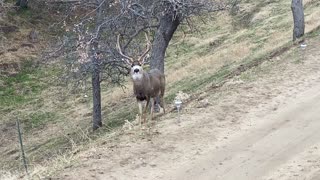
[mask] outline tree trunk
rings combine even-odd
[[[164,14],[160,19],[160,23],[155,35],[155,39],[154,39],[151,57],[151,61],[150,63],[151,69],[155,69],[156,68],[160,70],[160,71],[164,73],[164,63],[165,53],[169,43],[173,35],[180,23],[180,21],[179,17],[172,18],[174,17],[173,16],[169,14]]]
[[[21,8],[19,9],[24,9],[28,7],[27,4],[28,6],[28,0],[16,0],[16,6],[19,6]]]
[[[175,17],[175,19],[172,15],[168,14],[164,14],[160,19],[160,23],[155,35],[155,38],[152,47],[152,51],[150,64],[150,68],[153,69],[159,69],[163,74],[164,72],[164,63],[165,53],[169,43],[172,38],[173,35],[180,23],[181,22],[179,17]],[[154,110],[155,112],[159,112],[159,104],[160,100],[158,96],[153,103],[155,103]]]
[[[292,0],[291,8],[293,15],[294,22],[293,35],[293,41],[294,41],[298,38],[302,37],[304,34],[305,27],[304,18],[304,12],[302,0]]]
[[[99,50],[98,44],[100,37],[99,35],[92,43],[91,46],[92,66],[92,82],[93,102],[93,131],[97,130],[98,128],[102,127],[102,120],[101,101],[101,87],[100,74],[101,70],[100,65],[100,60],[96,55],[98,48]],[[101,14],[102,10],[102,6],[103,0],[97,0],[98,4],[101,4],[98,8],[96,12],[96,24],[95,26],[96,32],[102,18]]]
[[[100,70],[98,62],[97,63],[98,59],[94,57],[93,60],[92,79],[92,83],[93,101],[93,130],[95,130],[101,127],[102,126],[101,107],[101,97],[100,78]]]

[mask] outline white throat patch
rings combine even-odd
[[[134,81],[141,80],[143,77],[143,68],[140,66],[136,65],[132,67],[131,70],[131,76],[133,80]],[[138,72],[134,72],[136,71],[138,70]]]
[[[134,81],[141,80],[143,76],[143,74],[142,74],[134,73],[136,74],[132,74],[132,78]]]

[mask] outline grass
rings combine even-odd
[[[60,119],[55,113],[51,112],[43,112],[39,111],[41,112],[33,112],[27,116],[27,117],[23,119],[25,123],[24,124],[26,133],[27,132],[33,129],[38,129],[42,128],[49,122],[56,122],[57,119]]]
[[[9,76],[0,76],[0,113],[2,110],[7,111],[11,108],[24,105],[29,104],[35,101],[41,104],[41,100],[39,97],[43,90],[47,89],[50,85],[56,85],[57,83],[47,79],[47,77],[51,77],[56,75],[60,73],[62,69],[57,69],[57,67],[43,68],[37,66],[34,62],[34,60],[27,60],[21,63],[21,70],[16,74]]]
[[[42,86],[37,79],[41,76],[41,72],[36,68],[34,68],[31,60],[27,61],[25,61],[22,65],[21,69],[23,70],[18,73],[18,74],[11,76],[6,76],[0,77],[0,78],[2,82],[3,82],[1,87],[0,85],[0,107],[3,106],[15,106],[26,103],[30,101],[34,98],[35,95],[39,94],[39,93],[43,87]]]
[[[291,27],[292,22],[289,1],[260,1],[247,0],[240,8],[240,13],[231,16],[227,13],[221,13],[215,14],[214,22],[209,16],[204,18],[209,21],[205,24],[197,24],[202,33],[191,33],[187,31],[184,38],[181,32],[176,33],[167,53],[166,62],[167,89],[165,100],[169,106],[178,92],[182,91],[189,94],[196,94],[205,90],[212,85],[219,84],[231,76],[237,76],[241,79],[251,81],[253,75],[249,73],[242,73],[241,65],[246,68],[256,66],[270,57],[270,54],[277,53],[277,49],[290,46],[292,32]],[[13,112],[18,110],[23,122],[27,147],[27,155],[33,164],[43,165],[44,159],[48,158],[57,160],[56,171],[66,166],[62,163],[69,164],[73,159],[72,151],[88,148],[87,143],[93,142],[106,136],[124,124],[126,120],[133,121],[137,113],[135,99],[131,96],[132,90],[129,84],[124,93],[120,87],[111,87],[102,91],[103,122],[105,127],[95,133],[90,133],[91,123],[91,100],[83,98],[81,92],[71,94],[66,87],[56,87],[50,83],[56,80],[55,76],[60,73],[60,69],[55,67],[48,67],[40,69],[30,64],[25,64],[20,73],[12,77],[0,77],[0,114],[9,119],[13,117]],[[313,27],[320,23],[313,18],[319,10],[310,4],[311,0],[306,10],[306,22]],[[12,161],[12,156],[7,156],[0,164]],[[28,18],[32,15],[27,11],[19,15]],[[320,33],[315,31],[305,36],[312,37],[316,36]],[[17,163],[5,167],[9,169],[15,169]],[[10,146],[12,151],[17,147]],[[311,4],[318,4],[314,0]],[[186,26],[181,29],[187,30]]]
[[[210,42],[203,40],[209,43],[193,47],[188,53],[181,56],[176,56],[171,60],[172,56],[168,56],[169,65],[170,69],[168,74],[170,75],[172,68],[175,72],[175,77],[168,77],[171,84],[166,98],[169,101],[173,100],[176,93],[180,90],[189,93],[193,93],[202,89],[207,85],[211,83],[218,83],[224,80],[228,74],[241,64],[243,65],[258,64],[265,59],[272,53],[277,53],[277,49],[282,49],[291,46],[291,34],[292,23],[290,6],[290,2],[278,1],[273,1],[252,3],[250,0],[246,3],[256,4],[248,7],[248,11],[245,10],[232,19],[241,25],[232,23],[232,26],[239,26],[228,31],[224,28],[216,28],[222,24],[215,23],[209,27],[215,30],[215,34],[220,38],[212,38]],[[243,18],[251,22],[244,26],[239,19]],[[238,57],[239,60],[230,60],[225,52],[232,55],[230,57]],[[180,45],[175,43],[175,51],[179,52]],[[314,9],[306,9],[306,12],[315,12]],[[183,67],[188,70],[179,71],[179,67]],[[205,62],[197,62],[199,59],[206,59]],[[190,40],[194,41],[194,37],[189,37],[186,41]],[[224,58],[223,62],[219,63],[219,58]],[[259,16],[264,16],[257,20],[253,20]],[[207,34],[211,34],[211,30],[207,30]],[[179,61],[177,63],[171,63],[171,61]],[[205,37],[211,37],[207,35],[201,34]],[[206,56],[211,56],[207,58],[201,58]],[[188,64],[183,66],[178,64]],[[180,76],[176,77],[177,73]],[[186,45],[188,42],[184,42]],[[229,51],[223,51],[227,49]],[[245,77],[248,79],[251,77]]]
[[[203,89],[207,86],[209,85],[218,84],[224,80],[226,76],[230,73],[232,65],[230,63],[229,65],[225,65],[219,69],[219,71],[214,73],[202,74],[201,79],[196,75],[191,77],[187,77],[174,83],[169,86],[170,90],[165,99],[168,102],[172,102],[179,91],[182,91],[186,93],[191,94]]]

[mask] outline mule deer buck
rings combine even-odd
[[[160,105],[163,109],[163,111],[165,114],[164,101],[163,99],[165,90],[165,76],[160,70],[156,69],[152,69],[148,72],[145,72],[143,68],[147,53],[151,50],[151,44],[148,39],[148,35],[145,33],[147,43],[147,47],[145,51],[142,55],[135,59],[124,54],[121,49],[120,42],[120,35],[118,35],[117,40],[117,48],[124,61],[131,66],[130,74],[133,82],[133,89],[139,108],[139,113],[140,127],[143,119],[143,123],[146,123],[146,113],[151,100],[151,119],[152,121],[155,99],[159,96],[160,101]],[[143,110],[142,102],[146,100],[146,105]]]

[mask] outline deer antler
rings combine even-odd
[[[133,62],[133,58],[128,56],[124,54],[123,53],[121,49],[120,42],[120,33],[117,37],[117,44],[116,45],[118,49],[118,51],[122,57],[123,56],[126,60],[126,61],[128,64],[132,64]]]
[[[142,54],[138,60],[141,64],[144,64],[145,58],[145,57],[150,50],[151,48],[151,43],[148,38],[148,34],[146,32],[145,35],[147,43],[147,47],[146,51]]]

